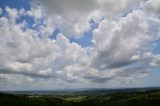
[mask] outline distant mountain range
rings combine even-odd
[[[63,95],[67,94],[65,95],[71,94],[84,95],[97,94],[95,95],[100,94],[109,94],[123,92],[121,93],[136,92],[143,92],[156,90],[160,90],[160,87],[144,87],[142,88],[121,88],[113,89],[99,88],[95,88],[91,89],[93,88],[83,89],[73,89],[67,90],[69,89],[65,90],[43,90],[45,91],[41,90],[37,91],[35,90],[31,91],[33,90],[27,91],[28,90],[22,91],[0,91],[1,93],[16,94],[20,94],[35,95],[58,95],[63,94]]]

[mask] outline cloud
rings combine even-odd
[[[0,7],[0,15],[4,14],[3,13],[3,11]]]
[[[32,1],[32,5],[30,10],[19,9],[19,10],[8,7],[5,8],[6,15],[0,17],[0,33],[1,37],[0,42],[0,79],[2,79],[0,83],[7,82],[11,84],[15,83],[20,85],[24,82],[29,82],[30,87],[31,86],[35,86],[45,85],[51,87],[60,86],[64,85],[66,87],[86,87],[98,85],[103,85],[119,81],[117,82],[132,80],[136,77],[143,77],[149,75],[149,73],[154,67],[159,68],[160,64],[159,54],[154,54],[153,49],[154,47],[152,43],[159,38],[160,26],[159,15],[158,11],[160,5],[156,5],[152,2],[159,2],[155,0],[144,1],[138,0],[133,1],[123,0],[119,1],[103,0],[86,1],[72,0],[67,1],[63,0],[44,1],[44,0],[39,1]],[[84,48],[79,44],[75,42],[71,42],[70,37],[80,38],[86,30],[90,29],[90,20],[92,19],[99,25],[92,29],[93,33],[92,39],[93,45],[88,47]],[[31,28],[27,27],[28,24],[26,20],[18,23],[16,21],[22,17],[28,17],[33,18],[34,22],[31,24]],[[57,27],[60,29],[60,33],[56,35],[55,39],[50,39],[49,37]],[[40,6],[36,4],[40,2]],[[33,85],[35,81],[37,85]],[[21,81],[17,80],[19,77]]]
[[[13,70],[7,72],[26,74],[31,75],[31,74],[35,75],[36,74],[38,70],[45,68],[45,62],[49,61],[50,56],[54,55],[56,51],[56,45],[55,47],[53,46],[52,48],[52,41],[47,39],[41,39],[37,36],[42,32],[35,32],[37,31],[30,29],[25,30],[27,31],[23,31],[23,27],[25,27],[26,26],[22,23],[23,24],[18,24],[17,25],[16,20],[18,16],[18,12],[16,9],[12,9],[8,7],[6,9],[9,17],[1,17],[0,22],[1,43],[0,50],[1,48],[0,52],[1,56],[0,55],[1,60],[0,64],[1,68],[1,70]],[[40,66],[43,62],[44,66]],[[54,49],[54,50],[52,49],[53,47]]]
[[[136,7],[137,5],[138,4],[144,0],[137,0],[133,1],[123,0],[118,1],[116,0],[94,0],[90,1],[82,0],[81,1],[77,0],[67,0],[69,1],[63,0],[33,0],[31,1],[34,9],[35,8],[36,8],[38,3],[42,7],[44,11],[43,12],[46,16],[51,18],[54,21],[52,21],[60,30],[65,36],[78,38],[82,37],[84,32],[90,29],[90,25],[89,22],[92,18],[93,19],[98,22],[104,17],[106,17],[110,19],[115,19],[121,16],[127,12],[128,12],[128,9],[131,9]],[[118,7],[117,5],[118,3]]]
[[[160,13],[159,15],[160,7],[160,1],[158,0],[150,0],[146,1],[146,3],[144,5],[144,7],[147,13],[149,13],[153,15],[158,15],[159,17]]]
[[[18,25],[15,20],[22,16],[20,13],[21,11],[7,7],[6,9],[8,18],[4,16],[0,18],[0,31],[1,37],[0,42],[0,60],[1,58],[0,67],[0,73],[3,74],[18,74],[27,76],[35,78],[56,78],[59,72],[64,70],[65,71],[67,66],[77,64],[85,64],[84,59],[88,57],[87,56],[86,50],[76,43],[70,43],[69,39],[67,38],[62,34],[58,34],[55,40],[52,40],[46,37],[49,35],[44,34],[43,31],[47,30],[48,26],[50,30],[50,25],[47,25],[45,28],[43,24],[39,25],[40,28],[44,27],[42,31],[26,28],[26,26],[26,25],[24,21]],[[28,13],[32,11],[30,11],[25,11],[22,13]],[[38,37],[43,33],[43,37]],[[63,79],[63,75],[58,79]],[[84,58],[83,59],[79,59],[79,57],[83,57]],[[27,15],[31,16],[28,14],[23,14]],[[27,30],[23,30],[25,28]],[[63,74],[64,76],[65,78],[65,74]]]
[[[143,54],[145,47],[144,46],[150,39],[149,35],[147,35],[148,27],[149,25],[145,19],[146,15],[142,12],[144,11],[136,10],[131,13],[127,15],[127,17],[122,18],[118,21],[111,21],[106,19],[101,22],[98,29],[95,30],[93,35],[93,39],[95,43],[95,51],[96,53],[93,61],[94,63],[93,64],[94,66],[100,68],[98,69],[112,68],[116,68],[123,67],[123,66],[131,64],[135,62],[140,59],[134,59],[134,54],[135,56],[138,52],[141,54]]]

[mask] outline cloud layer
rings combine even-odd
[[[90,1],[80,0],[68,0],[70,1],[62,0],[36,0],[32,1],[31,10],[24,10],[23,8],[19,10],[9,7],[5,7],[6,15],[0,17],[0,37],[1,35],[0,44],[0,84],[8,86],[14,84],[20,85],[23,89],[23,82],[27,83],[31,87],[38,87],[43,84],[47,88],[55,88],[55,86],[74,87],[96,87],[93,85],[102,85],[105,87],[111,83],[120,84],[122,80],[127,83],[137,77],[137,76],[142,77],[146,76],[154,68],[159,68],[160,64],[160,55],[153,52],[156,45],[154,42],[159,39],[160,29],[160,22],[159,17],[160,5],[159,0],[147,0],[149,1],[137,0],[133,1],[123,0],[118,1],[114,0],[96,0]],[[93,34],[91,41],[93,45],[84,48],[76,42],[71,42],[70,38],[81,39],[86,31],[91,31]],[[56,35],[55,39],[49,39],[57,27],[59,29],[60,33]],[[27,20],[22,20],[22,17],[29,17],[34,22],[30,25]],[[91,20],[98,25],[95,28],[91,27]],[[36,81],[37,85],[33,85]],[[2,90],[4,86],[0,86]]]

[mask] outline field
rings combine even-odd
[[[149,91],[144,91],[120,92],[114,92],[110,93],[103,91],[98,91],[93,93],[93,91],[81,92],[74,92],[64,93],[50,94],[52,95],[47,94],[43,95],[39,94],[27,94],[9,93],[0,93],[0,106],[160,106],[160,90],[151,90]]]

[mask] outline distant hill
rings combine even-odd
[[[98,88],[90,89],[92,88],[84,89],[77,89],[63,90],[59,90],[51,91],[53,90],[48,90],[42,91],[44,90],[38,91],[1,91],[2,93],[13,94],[21,94],[36,95],[57,95],[64,94],[62,95],[67,94],[65,95],[70,94],[84,95],[97,94],[109,94],[113,93],[126,92],[143,92],[147,91],[160,90],[160,87],[146,87],[142,88],[124,88],[114,89]]]

